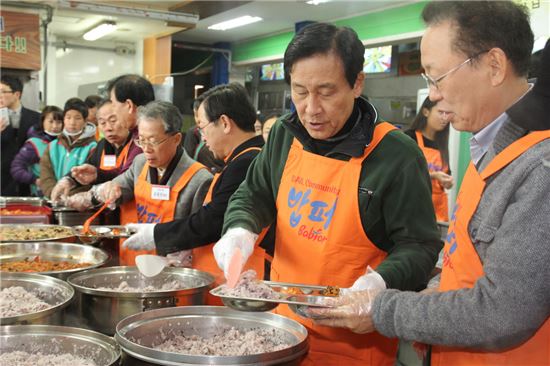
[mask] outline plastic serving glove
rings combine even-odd
[[[50,197],[53,203],[59,202],[62,198],[63,198],[68,196],[70,189],[74,187],[75,183],[68,177],[64,177],[58,181],[52,190]]]
[[[169,265],[176,267],[191,267],[192,265],[192,250],[182,250],[184,251],[180,251],[172,253],[166,255]]]
[[[356,333],[362,334],[371,332],[375,330],[372,318],[372,306],[374,299],[381,290],[379,289],[370,289],[362,291],[350,291],[346,294],[340,297],[331,300],[328,304],[336,306],[329,308],[312,308],[308,309],[308,313],[314,320],[316,324],[333,327],[347,328]]]
[[[349,292],[360,291],[374,289],[382,290],[386,289],[386,284],[382,276],[375,271],[369,266],[367,266],[367,269],[364,275],[360,276],[353,284],[350,288],[346,289],[341,289],[343,295],[345,295]]]
[[[126,239],[123,244],[123,247],[134,250],[151,250],[155,249],[154,232],[154,228],[156,224],[127,224],[126,227],[131,230],[136,231],[133,235]]]
[[[250,231],[243,228],[232,228],[228,230],[214,246],[213,250],[215,258],[219,267],[224,271],[225,278],[227,278],[229,264],[237,247],[240,249],[242,254],[242,261],[243,267],[253,251],[255,243],[258,237],[258,235]]]
[[[116,200],[122,195],[121,190],[119,185],[111,181],[109,181],[102,184],[93,186],[91,190],[93,195],[96,200],[102,203],[109,201],[112,203],[107,207],[113,211],[116,207]]]
[[[83,211],[88,209],[93,206],[92,201],[92,191],[88,191],[69,196],[66,200],[66,205],[79,211]]]
[[[97,168],[92,165],[88,164],[84,164],[79,166],[73,167],[71,170],[71,176],[82,185],[86,185],[93,184],[97,179]]]

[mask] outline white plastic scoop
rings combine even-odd
[[[155,255],[145,254],[136,256],[135,261],[138,269],[141,274],[147,277],[153,277],[161,273],[165,267],[169,265],[169,260],[165,257]]]

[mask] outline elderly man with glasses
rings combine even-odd
[[[311,312],[321,324],[349,328],[358,333],[378,332],[390,338],[400,338],[432,345],[431,365],[550,365],[550,218],[550,170],[546,164],[550,151],[550,42],[545,49],[542,64],[542,74],[533,88],[526,82],[533,41],[527,10],[512,2],[434,2],[425,7],[422,17],[428,26],[421,43],[422,61],[430,90],[429,98],[437,102],[441,109],[453,114],[451,122],[456,129],[473,133],[470,143],[472,159],[461,186],[445,243],[442,273],[438,289],[423,293],[405,292],[394,290],[357,292],[334,301],[336,308]]]
[[[117,205],[136,199],[137,221],[141,223],[161,223],[179,219],[185,219],[201,207],[213,177],[204,166],[190,158],[181,146],[182,135],[180,131],[182,126],[182,116],[176,107],[169,103],[155,100],[137,109],[138,125],[138,138],[133,141],[143,149],[143,154],[137,156],[128,170],[111,181],[93,187],[89,193],[68,198],[70,205],[82,208],[96,204],[108,202]],[[120,248],[120,264],[135,265],[135,255],[154,252],[152,251],[138,251],[125,248]]]

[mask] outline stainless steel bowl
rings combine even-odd
[[[63,207],[52,207],[54,221],[60,225],[72,226],[83,225],[85,221],[95,213],[95,210],[79,211],[75,209],[68,207],[61,206]],[[99,225],[103,223],[103,214],[101,214],[93,220],[92,224]]]
[[[305,327],[293,320],[282,316],[270,313],[246,313],[219,306],[189,306],[154,310],[129,316],[117,324],[115,338],[124,352],[129,356],[142,362],[155,365],[264,365],[297,364],[308,351],[307,331]],[[200,356],[166,352],[154,349],[153,346],[161,342],[163,335],[172,332],[189,334],[195,334],[206,337],[212,334],[212,330],[221,326],[227,326],[239,329],[262,328],[276,328],[284,334],[285,342],[292,346],[278,351],[260,354],[241,356]]]
[[[205,303],[207,293],[215,278],[208,273],[193,269],[185,268],[166,268],[157,276],[150,278],[140,275],[136,267],[109,267],[85,271],[73,275],[68,278],[68,282],[74,287],[77,293],[76,302],[78,317],[83,320],[88,327],[106,334],[114,334],[117,322],[125,317],[151,309],[187,305],[200,305]],[[183,289],[173,290],[162,290],[151,292],[122,292],[114,290],[99,290],[100,287],[117,288],[123,280],[133,287],[153,286],[160,289],[164,283],[175,280],[184,284]]]
[[[8,326],[0,327],[0,354],[16,351],[21,351],[29,353],[56,354],[70,354],[88,359],[93,360],[97,366],[114,366],[119,364],[120,358],[120,350],[116,342],[112,338],[93,331],[70,327],[37,325],[19,325],[17,326]]]
[[[41,273],[62,279],[66,279],[70,275],[88,269],[99,267],[106,263],[109,259],[109,255],[103,250],[86,245],[60,242],[17,242],[13,243],[0,243],[0,263],[15,261],[20,261],[38,256],[43,260],[54,261],[66,261],[76,263],[90,263],[90,265],[85,267],[60,271],[40,272]]]
[[[0,278],[0,286],[2,289],[14,286],[19,286],[30,292],[34,293],[45,302],[53,306],[49,308],[35,313],[24,314],[17,316],[0,318],[0,325],[23,324],[62,324],[62,314],[61,310],[66,307],[74,296],[74,289],[64,281],[44,275],[27,273],[14,273],[4,272]]]
[[[56,241],[69,241],[71,242],[76,240],[76,236],[75,236],[71,227],[67,226],[54,225],[40,224],[0,224],[0,231],[3,235],[0,236],[0,242],[33,242]],[[29,239],[17,239],[5,236],[5,233],[11,230],[25,230],[29,228],[44,228],[42,229],[59,228],[65,230],[68,234],[62,234],[52,235],[48,237]]]

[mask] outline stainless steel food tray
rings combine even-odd
[[[127,317],[118,323],[116,329],[115,339],[126,353],[135,358],[157,365],[237,365],[241,366],[289,364],[300,359],[308,350],[307,329],[294,320],[273,313],[245,313],[218,306],[187,306],[152,310]],[[263,328],[274,328],[280,331],[289,347],[281,350],[267,353],[241,356],[221,356],[191,355],[154,350],[153,346],[161,342],[163,335],[172,332],[181,332],[191,335],[195,334],[204,337],[210,336],[214,330],[223,326],[234,327],[238,329]]]
[[[103,250],[86,245],[60,242],[24,242],[0,243],[0,263],[15,261],[31,260],[38,256],[43,260],[52,261],[66,261],[74,263],[89,263],[89,266],[60,271],[36,272],[64,279],[74,273],[102,266],[110,259],[109,255]],[[10,272],[1,272],[3,275]]]
[[[38,293],[40,298],[45,302],[52,305],[50,308],[33,313],[29,313],[16,316],[0,318],[0,325],[23,324],[39,321],[44,318],[47,324],[49,319],[54,313],[58,313],[69,304],[74,295],[74,289],[64,281],[44,275],[27,273],[18,273],[2,272],[0,279],[0,289],[16,286],[19,286],[30,292]],[[57,323],[57,318],[52,321]]]
[[[321,295],[322,291],[326,291],[328,286],[309,285],[270,281],[260,281],[270,287],[281,296],[279,299],[270,299],[250,297],[240,297],[228,296],[222,293],[225,285],[221,285],[209,291],[212,295],[220,297],[223,303],[227,306],[240,311],[268,311],[273,309],[280,304],[288,304],[293,310],[300,309],[304,307],[334,307],[326,303],[328,299],[334,299],[334,296],[325,296]],[[293,291],[291,290],[299,291],[303,294],[288,293]]]
[[[0,224],[0,233],[3,235],[0,235],[0,243],[5,242],[35,242],[56,241],[75,237],[72,227],[68,226],[55,225],[39,224]],[[53,235],[49,237],[45,238],[23,239],[16,239],[5,237],[6,230],[15,229],[21,230],[25,230],[29,228],[42,228],[46,229],[53,228],[59,228],[67,230],[67,234],[63,234]]]
[[[0,207],[5,207],[11,204],[25,204],[33,206],[43,206],[45,202],[46,201],[42,198],[38,197],[0,197]]]
[[[29,353],[35,353],[40,352],[44,354],[62,354],[67,353],[93,360],[96,365],[105,366],[112,366],[119,365],[120,355],[120,350],[114,339],[105,335],[93,331],[71,327],[43,325],[17,325],[15,326],[4,326],[0,327],[0,353],[6,353],[16,351],[21,351]]]
[[[83,225],[73,226],[73,231],[75,235],[80,238],[100,239],[127,238],[134,234],[136,231],[121,225],[91,225],[90,228],[91,232],[84,234],[83,231]]]

